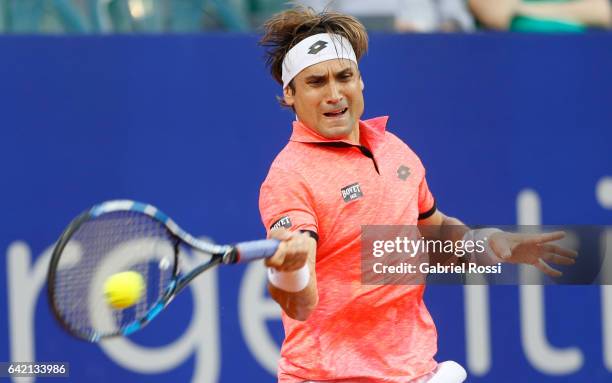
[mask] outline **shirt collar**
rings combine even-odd
[[[388,119],[388,116],[383,116],[361,121],[359,121],[360,137],[361,144],[367,147],[372,151],[383,141],[384,136]],[[356,146],[345,139],[331,139],[323,137],[314,130],[306,126],[300,121],[293,121],[293,131],[289,141],[305,143],[344,143]]]

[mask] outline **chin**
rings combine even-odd
[[[318,129],[319,131],[324,137],[332,139],[340,139],[344,138],[348,136],[352,133],[352,126],[345,124],[340,125],[332,126],[326,126],[321,129]]]
[[[323,136],[330,139],[342,139],[346,137],[351,133],[351,129],[347,129],[346,127],[332,127],[334,128],[329,128],[325,129],[322,133]]]

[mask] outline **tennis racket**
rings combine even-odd
[[[49,302],[55,317],[68,332],[77,338],[93,342],[109,337],[129,335],[142,328],[160,313],[196,276],[217,265],[241,263],[268,257],[274,254],[279,244],[278,240],[262,240],[239,243],[235,245],[217,245],[195,238],[181,228],[171,219],[154,206],[129,200],[114,200],[98,204],[75,218],[63,232],[53,251],[47,278]],[[145,288],[137,302],[129,307],[119,309],[109,304],[104,296],[104,284],[110,276],[127,271],[138,272],[143,278]],[[181,273],[179,265],[182,256],[194,251],[206,254],[207,259],[186,274]]]

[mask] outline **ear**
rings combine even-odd
[[[362,77],[360,77],[360,85],[362,92],[364,89],[364,83]]]
[[[294,94],[290,86],[288,86],[283,89],[284,100],[287,105],[292,106],[293,106],[295,101],[294,98]]]

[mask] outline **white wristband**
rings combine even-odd
[[[504,262],[502,258],[497,256],[490,246],[489,243],[489,238],[495,233],[503,231],[496,228],[486,228],[482,229],[470,230],[463,236],[463,241],[473,241],[475,245],[478,241],[484,242],[484,252],[473,251],[471,259],[478,264],[483,265],[494,265],[500,262]]]
[[[287,272],[283,271],[278,271],[273,268],[268,268],[268,281],[274,286],[282,290],[289,292],[298,292],[306,288],[310,280],[310,273],[308,263],[305,263],[304,266],[299,269]]]

